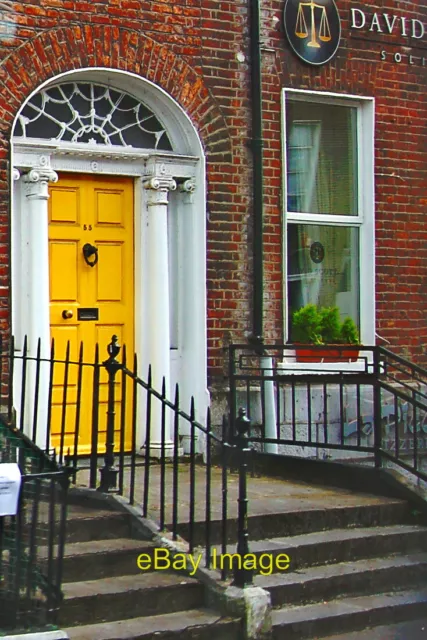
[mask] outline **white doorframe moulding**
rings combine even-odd
[[[165,373],[170,375],[169,386],[172,391],[179,382],[182,408],[189,411],[191,396],[195,397],[196,419],[204,423],[209,399],[207,388],[206,225],[206,200],[205,157],[199,137],[187,115],[173,99],[152,83],[132,74],[104,69],[84,69],[59,76],[38,88],[74,81],[94,82],[125,90],[154,111],[166,130],[174,152],[89,143],[74,143],[52,140],[13,138],[12,143],[13,190],[12,199],[12,327],[18,349],[22,348],[23,336],[34,333],[34,326],[42,339],[49,335],[48,320],[48,292],[44,283],[44,294],[40,299],[40,282],[30,262],[35,259],[43,272],[48,274],[47,225],[42,225],[36,234],[28,233],[28,216],[34,217],[30,207],[26,207],[23,176],[36,172],[48,172],[50,176],[62,171],[91,174],[132,176],[135,180],[135,349],[138,356],[140,376],[145,378],[150,364],[151,342],[150,312],[153,306],[153,287],[148,278],[156,248],[150,239],[150,191],[143,185],[159,176],[176,183],[178,187],[170,197],[166,206],[167,216],[176,216],[177,238],[167,238],[167,225],[162,225],[164,256],[167,265],[173,245],[176,256],[176,290],[169,296],[169,279],[163,278],[163,293],[175,306],[172,316],[176,326],[173,332],[178,342],[171,349],[169,320],[164,326],[164,345]],[[33,315],[28,313],[28,303],[39,295],[42,327],[34,324]],[[138,435],[138,445],[143,446],[146,432],[141,427]],[[182,432],[184,450],[189,450],[189,434]],[[44,203],[47,213],[47,199]]]

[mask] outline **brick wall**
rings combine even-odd
[[[9,327],[10,292],[9,283],[9,141],[12,122],[23,100],[45,80],[74,68],[98,66],[129,70],[158,84],[184,108],[198,130],[207,155],[208,179],[208,320],[209,374],[219,381],[224,373],[223,348],[229,340],[246,340],[252,329],[252,239],[251,206],[252,183],[251,154],[247,143],[250,135],[250,107],[248,50],[248,3],[243,1],[201,0],[150,2],[143,0],[110,0],[82,2],[67,0],[2,2],[0,10],[0,329]],[[283,87],[305,88],[376,97],[377,332],[409,355],[427,363],[423,355],[427,341],[427,282],[426,278],[427,254],[423,217],[427,209],[427,133],[425,93],[427,66],[408,63],[407,37],[350,29],[350,8],[360,8],[370,15],[375,11],[420,19],[427,25],[427,7],[421,2],[398,2],[389,0],[369,5],[344,1],[337,2],[342,22],[342,40],[337,56],[321,68],[305,66],[289,49],[282,24],[283,1],[264,0],[262,7],[262,41],[265,189],[265,333],[268,340],[282,340],[282,244],[281,91]],[[412,49],[415,56],[427,55],[427,36]],[[404,57],[400,63],[391,60],[396,51]],[[381,60],[381,51],[386,50],[386,60]]]
[[[427,364],[427,230],[424,220],[427,210],[427,6],[422,2],[396,2],[386,0],[373,3],[337,2],[342,24],[342,38],[338,53],[332,61],[320,67],[309,67],[290,52],[281,22],[283,5],[280,1],[271,4],[272,11],[264,14],[264,44],[275,52],[264,52],[264,94],[266,153],[266,176],[270,177],[266,193],[268,238],[279,238],[281,228],[280,205],[280,160],[278,139],[280,132],[280,88],[289,87],[375,97],[376,110],[375,179],[376,226],[376,278],[377,332],[392,343],[392,347],[421,362]],[[266,307],[271,314],[266,324],[269,336],[274,334],[269,323],[280,319],[280,259],[275,251],[266,253],[266,268],[268,283],[266,294]],[[412,29],[411,19],[421,20],[426,32],[423,39],[404,37],[401,32],[401,17],[406,17],[405,29],[408,36]],[[366,12],[366,29],[351,29],[350,12],[353,7]],[[387,13],[390,26],[394,22],[393,34],[389,34],[383,13]],[[376,11],[382,32],[378,31],[375,21],[371,32],[372,18]],[[420,27],[417,23],[414,30],[420,36]]]

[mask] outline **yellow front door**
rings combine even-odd
[[[106,348],[113,334],[118,335],[120,346],[125,344],[130,355],[134,350],[134,243],[133,180],[129,178],[72,174],[59,174],[59,181],[50,187],[49,212],[50,306],[51,337],[55,340],[55,359],[64,359],[68,342],[71,362],[77,362],[81,343],[83,346],[83,362],[94,362],[95,346],[99,345],[100,361],[107,359]],[[55,364],[52,409],[52,446],[58,447],[61,430],[65,452],[74,445],[79,368],[74,364],[69,367],[65,396],[64,385],[65,365]],[[79,443],[78,453],[90,452],[92,421],[92,381],[93,367],[80,368],[84,377],[81,385]],[[106,372],[102,369],[99,444],[99,451],[104,451],[106,422]],[[67,405],[64,419],[63,401],[65,397]]]

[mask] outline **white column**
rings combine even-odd
[[[199,275],[194,272],[192,261],[183,259],[182,266],[182,278],[179,284],[178,294],[180,298],[180,317],[182,342],[181,347],[183,355],[181,366],[185,367],[185,371],[180,370],[180,402],[185,411],[189,413],[191,398],[195,394],[197,370],[194,366],[188,366],[188,358],[184,358],[190,353],[191,365],[195,362],[191,355],[191,351],[194,347],[197,334],[196,321],[198,320],[196,307],[197,301],[194,293],[196,289],[195,281]],[[192,211],[196,183],[194,178],[189,178],[179,185],[179,190],[182,194],[181,214],[179,223],[181,231],[180,240],[185,246],[179,245],[179,251],[183,256],[188,250],[188,238],[195,238]],[[190,453],[191,447],[191,431],[189,423],[183,420],[180,424],[180,435],[183,449],[186,454]],[[196,431],[196,452],[202,440],[200,432]],[[205,416],[196,415],[197,419],[204,422]],[[185,288],[191,294],[186,296]],[[199,407],[196,401],[196,412]]]
[[[27,285],[27,294],[26,307],[21,310],[29,320],[24,323],[25,331],[28,337],[28,354],[32,357],[36,356],[38,340],[41,339],[41,358],[49,358],[50,352],[50,314],[48,227],[48,182],[58,182],[58,175],[48,167],[43,167],[38,169],[32,169],[22,177],[25,184],[25,199],[24,203],[25,213],[27,249],[27,263],[29,278]],[[39,409],[37,419],[37,444],[44,449],[46,438],[47,394],[48,389],[49,369],[46,363],[42,368],[39,392]],[[35,372],[35,363],[32,363],[28,370],[26,423],[31,430],[33,419]]]
[[[166,397],[171,400],[170,385],[170,306],[168,252],[168,227],[167,223],[168,201],[168,192],[176,189],[176,182],[172,177],[164,173],[164,168],[154,165],[155,175],[144,182],[144,187],[147,191],[148,223],[147,233],[148,237],[148,272],[147,276],[148,288],[148,337],[148,355],[152,371],[152,385],[159,393],[162,389],[163,379],[165,379]],[[150,456],[156,457],[160,455],[161,443],[161,409],[160,402],[152,398],[152,413],[150,447]],[[171,455],[173,445],[170,422],[171,411],[167,411],[165,442],[167,455]]]
[[[44,348],[49,348],[50,338],[50,330],[49,307],[50,302],[49,287],[49,259],[48,236],[48,182],[58,182],[58,174],[49,168],[32,169],[22,177],[26,185],[27,233],[30,283],[28,302],[28,314],[30,321],[28,327],[28,337],[30,353],[35,353],[37,346],[37,341],[40,337]]]

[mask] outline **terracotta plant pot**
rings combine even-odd
[[[347,345],[331,345],[327,348],[317,347],[319,348],[314,348],[309,345],[303,345],[299,347],[296,347],[296,358],[297,362],[356,362],[359,356],[359,349],[349,349]]]

